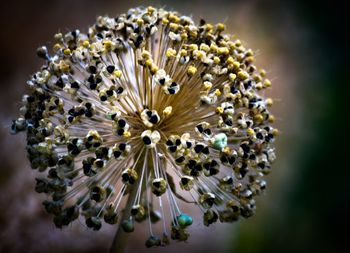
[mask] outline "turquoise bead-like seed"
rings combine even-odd
[[[214,147],[216,149],[220,150],[226,147],[227,145],[227,138],[226,134],[222,133],[220,133],[214,136],[213,148]]]
[[[178,216],[177,215],[177,220],[179,224],[180,227],[183,228],[184,228],[191,225],[193,222],[193,221],[192,217],[186,214],[183,214],[183,213]]]

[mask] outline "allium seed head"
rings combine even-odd
[[[184,241],[189,237],[187,229],[196,218],[182,212],[179,200],[191,203],[202,211],[203,224],[207,226],[218,221],[229,222],[252,216],[255,210],[255,197],[267,187],[263,177],[270,172],[270,165],[275,159],[273,143],[278,131],[270,125],[274,120],[268,109],[273,103],[272,99],[260,95],[259,91],[271,87],[271,82],[266,78],[264,70],[258,70],[254,65],[254,52],[244,47],[239,40],[232,41],[230,35],[224,34],[225,24],[211,25],[202,20],[198,26],[190,18],[176,13],[150,7],[130,9],[127,13],[114,18],[103,16],[85,34],[75,30],[66,34],[56,33],[52,56],[44,45],[36,53],[47,62],[28,82],[29,94],[23,96],[22,116],[13,122],[12,132],[27,131],[27,152],[32,168],[40,170],[42,176],[37,178],[36,192],[48,194],[48,199],[43,203],[46,210],[54,215],[54,223],[59,228],[66,226],[80,216],[84,216],[88,227],[98,231],[104,223],[119,224],[125,232],[134,232],[134,223],[148,219],[151,234],[146,243],[147,247],[167,244],[170,239]],[[163,223],[163,231],[158,233],[152,224],[160,219]],[[122,203],[124,198],[128,198],[124,213]]]

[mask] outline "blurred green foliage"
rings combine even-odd
[[[291,151],[296,153],[288,168],[297,171],[297,176],[293,184],[285,187],[291,187],[285,195],[274,203],[278,211],[267,208],[258,223],[249,221],[242,225],[239,235],[234,241],[232,252],[342,252],[347,243],[348,232],[349,196],[350,189],[347,174],[349,167],[347,163],[348,153],[347,131],[348,106],[347,89],[348,81],[345,76],[347,65],[344,61],[343,49],[346,45],[341,34],[344,34],[341,6],[328,3],[316,2],[318,3],[299,1],[292,4],[297,18],[303,27],[307,27],[310,35],[303,43],[304,47],[294,51],[302,58],[314,57],[307,69],[310,75],[305,75],[304,81],[298,85],[298,91],[301,98],[303,111],[302,125],[296,138],[289,138],[284,145],[290,145],[295,148],[286,149],[282,155],[287,155]],[[269,22],[279,22],[278,5],[272,4],[266,8],[269,12],[268,16],[273,17]],[[280,191],[275,187],[272,191]]]

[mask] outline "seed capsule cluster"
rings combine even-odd
[[[274,100],[260,95],[259,91],[270,88],[271,84],[264,70],[259,70],[254,64],[254,52],[244,47],[239,40],[231,40],[231,36],[224,33],[225,24],[212,25],[202,20],[197,26],[191,18],[172,12],[150,7],[130,9],[127,13],[114,18],[101,16],[85,35],[76,30],[64,34],[56,33],[52,56],[47,47],[40,47],[36,53],[47,62],[28,82],[29,93],[22,98],[21,117],[13,121],[11,132],[27,131],[27,152],[32,168],[40,170],[41,176],[36,179],[36,192],[48,194],[48,199],[43,203],[46,210],[54,215],[54,224],[60,228],[83,216],[89,229],[100,230],[102,223],[119,224],[124,231],[131,232],[135,230],[135,223],[148,219],[151,234],[145,244],[149,247],[169,244],[170,239],[184,241],[189,237],[188,228],[196,219],[182,212],[177,202],[181,200],[193,203],[202,210],[204,225],[208,226],[216,222],[233,222],[242,217],[248,218],[255,213],[255,197],[267,188],[263,177],[270,172],[271,164],[275,159],[274,142],[278,130],[271,126],[275,117],[268,111]],[[123,214],[121,205],[123,198],[128,198],[129,211]],[[156,221],[163,221],[162,233],[158,236]]]

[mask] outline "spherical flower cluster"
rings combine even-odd
[[[259,95],[259,91],[269,88],[271,84],[264,70],[259,70],[254,64],[254,52],[244,47],[239,40],[231,40],[231,36],[224,33],[225,24],[212,25],[202,20],[197,26],[191,18],[161,9],[150,7],[130,9],[127,13],[114,18],[103,16],[85,34],[75,30],[64,34],[56,33],[52,56],[45,46],[38,48],[37,55],[45,60],[45,64],[28,82],[29,94],[22,97],[21,117],[13,121],[11,132],[27,131],[27,153],[33,169],[38,169],[41,176],[36,179],[36,192],[47,194],[48,198],[43,204],[46,210],[54,216],[54,224],[61,229],[81,216],[85,218],[86,225],[94,230],[100,230],[102,223],[119,224],[125,232],[134,232],[135,223],[148,219],[150,234],[145,244],[149,247],[168,244],[170,239],[184,241],[190,236],[187,230],[194,220],[191,216],[182,212],[179,201],[191,203],[202,211],[203,224],[207,226],[216,222],[231,222],[254,215],[256,197],[267,187],[263,177],[270,172],[270,165],[275,159],[273,143],[278,131],[270,125],[274,120],[268,109],[273,103],[272,99]],[[157,231],[155,222],[162,220],[162,232]]]

